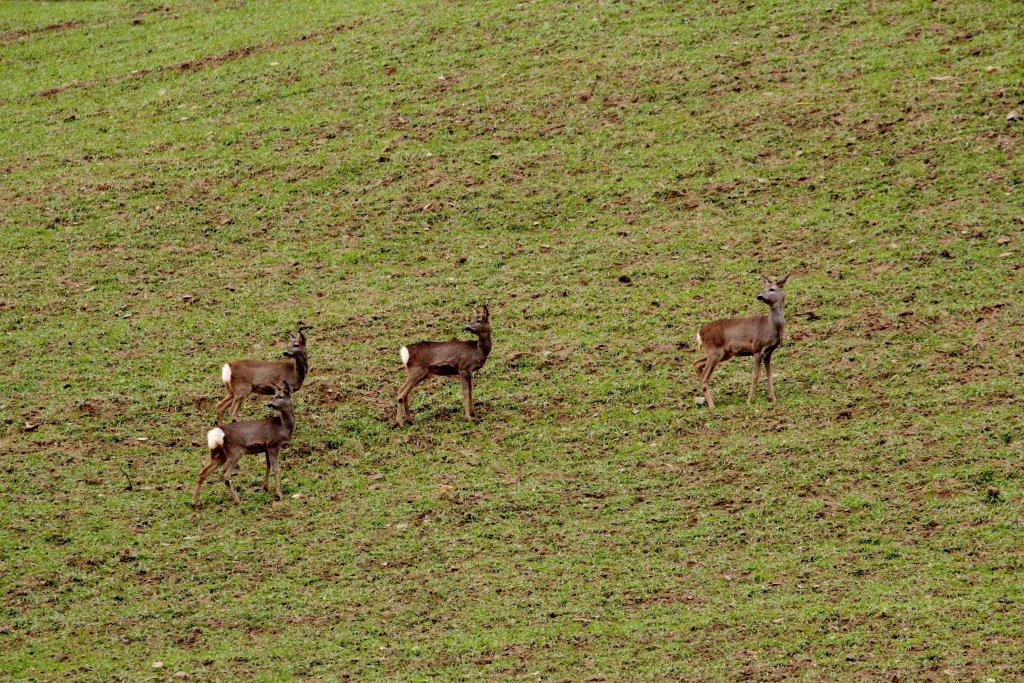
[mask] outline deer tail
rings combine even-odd
[[[222,366],[222,372],[221,374],[223,383],[230,384],[232,373],[231,369],[230,364],[226,363]]]
[[[400,355],[404,366],[408,368],[408,364],[410,356],[409,350],[406,346],[402,346],[400,350]]]
[[[219,448],[223,447],[225,435],[224,431],[220,427],[216,427],[208,431],[207,437],[208,445],[210,450],[213,451]]]

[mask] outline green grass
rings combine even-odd
[[[1022,5],[1011,2],[338,2],[172,0],[166,4],[10,2],[0,6],[0,333],[3,476],[0,489],[0,679],[193,679],[400,679],[1019,678],[1024,672],[1021,506],[1024,206]],[[299,428],[285,455],[282,504],[262,492],[262,461],[248,457],[235,479],[243,505],[231,506],[220,483],[208,482],[197,513],[188,506],[227,359],[277,356],[296,320],[309,321],[312,376],[297,397]],[[715,412],[696,406],[694,331],[711,318],[758,312],[759,273],[789,271],[787,340],[775,356],[777,403],[744,404],[750,360],[732,360],[714,374]],[[414,426],[392,426],[401,343],[458,335],[475,301],[491,304],[496,349],[475,383],[480,419],[463,421],[457,382],[433,380],[413,395]]]

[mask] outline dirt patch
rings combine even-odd
[[[350,395],[325,382],[318,382],[308,385],[305,389],[305,394],[313,403],[326,408],[332,408],[352,399]]]
[[[300,44],[307,41],[327,37],[344,32],[357,27],[361,23],[357,20],[349,24],[335,24],[328,28],[304,34],[295,38],[279,42],[246,46],[232,49],[217,55],[209,55],[171,65],[135,70],[125,74],[113,75],[102,79],[72,82],[38,91],[35,95],[41,97],[49,97],[73,89],[89,88],[140,79],[152,75],[173,72],[193,72],[253,55],[275,51],[282,48]]]
[[[113,401],[105,399],[92,398],[87,399],[76,405],[75,410],[77,414],[89,417],[112,418],[125,413],[128,403]]]
[[[86,20],[69,20],[55,23],[40,27],[13,30],[0,33],[0,45],[7,45],[28,37],[89,26],[108,26],[117,22],[127,20],[134,24],[141,24],[143,18],[149,15],[159,13],[169,13],[172,9],[168,6],[159,6],[151,8],[139,10],[127,16],[122,16],[112,19]]]
[[[80,27],[88,24],[89,22],[82,20],[71,20],[52,24],[46,26],[27,29],[14,30],[0,33],[0,45],[6,45],[29,36],[53,32]]]

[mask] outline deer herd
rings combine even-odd
[[[280,361],[239,360],[223,364],[221,375],[227,394],[215,408],[215,427],[206,434],[210,457],[198,475],[193,496],[193,507],[198,507],[200,487],[206,478],[219,467],[229,496],[237,504],[240,500],[231,483],[231,477],[241,457],[247,453],[266,455],[264,487],[270,493],[270,473],[274,474],[274,495],[281,500],[279,451],[289,442],[295,427],[295,412],[291,394],[301,388],[307,375],[309,358],[304,326],[300,324],[297,334],[292,335]],[[715,407],[709,387],[710,376],[718,364],[735,356],[753,356],[754,366],[747,402],[752,403],[762,364],[765,370],[769,401],[775,401],[771,361],[772,355],[782,341],[785,322],[783,312],[784,288],[790,274],[778,280],[764,277],[765,287],[755,298],[770,307],[767,315],[719,319],[701,326],[696,338],[698,348],[707,356],[693,363],[707,408]],[[473,419],[472,374],[484,366],[492,347],[489,308],[484,305],[475,307],[472,319],[464,329],[477,337],[475,341],[420,342],[400,347],[399,354],[407,375],[397,395],[397,422],[399,426],[412,421],[409,398],[414,386],[432,376],[458,376],[461,384],[465,417]],[[239,409],[250,394],[273,397],[266,406],[276,412],[261,420],[236,421]],[[222,424],[223,414],[229,409],[231,422]]]

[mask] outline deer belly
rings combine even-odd
[[[429,368],[430,373],[436,375],[449,376],[458,374],[459,372],[458,368],[448,365],[442,365],[438,366],[433,366]]]
[[[735,340],[729,349],[731,356],[737,356],[741,357],[746,356],[752,356],[755,352],[756,345],[754,340],[751,339]]]

